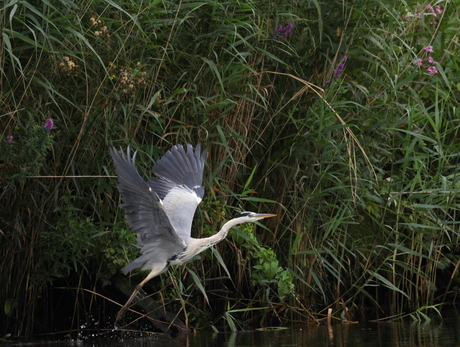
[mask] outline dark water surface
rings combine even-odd
[[[283,330],[273,331],[249,331],[233,333],[226,333],[198,332],[194,334],[184,334],[173,337],[166,335],[156,336],[147,338],[118,340],[103,339],[80,341],[72,341],[21,343],[12,343],[8,346],[121,346],[142,347],[147,346],[174,347],[178,346],[199,347],[213,346],[222,347],[245,346],[274,346],[278,347],[299,346],[317,347],[330,346],[341,346],[377,347],[396,346],[400,347],[411,346],[423,346],[460,347],[460,311],[451,311],[442,318],[435,318],[429,322],[396,322],[374,323],[344,324],[337,324],[330,327],[323,325],[319,326],[313,325],[298,326]]]

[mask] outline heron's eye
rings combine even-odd
[[[243,212],[236,217],[250,217],[251,215],[251,213],[249,212]]]

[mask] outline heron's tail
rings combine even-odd
[[[140,256],[140,257],[136,259],[130,263],[126,266],[121,269],[121,271],[125,274],[126,274],[131,271],[132,271],[137,268],[139,268],[143,266],[147,259],[146,258],[148,257],[144,256]]]

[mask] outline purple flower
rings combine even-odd
[[[427,52],[425,53],[433,53],[434,51],[433,52],[433,48],[432,46],[428,46],[423,49]]]
[[[25,167],[22,169],[25,171],[28,169]]]
[[[54,124],[53,123],[52,119],[50,118],[49,117],[46,121],[46,123],[44,127],[46,130],[50,130],[52,129]]]
[[[290,23],[289,23],[284,27],[284,31],[282,34],[282,38],[285,40],[287,40],[287,38],[292,36],[293,32],[292,31],[294,27],[294,24]],[[277,28],[273,35],[273,38],[275,39],[280,35],[283,30],[283,25],[279,24]],[[275,41],[271,40],[271,44],[272,43]]]
[[[418,134],[420,132],[418,130],[414,130],[413,133]]]
[[[339,78],[344,68],[344,63],[340,63],[336,70],[334,77],[338,78],[338,76]]]
[[[347,56],[345,56],[340,60],[340,64],[339,64],[334,72],[334,77],[336,78],[340,77],[341,73],[343,72],[345,63],[347,60],[348,59]]]
[[[293,33],[292,34],[293,27],[294,29],[294,24],[292,23],[288,23],[286,27],[284,29],[283,39],[286,40],[287,40],[288,35],[290,37],[291,37]]]
[[[405,22],[406,21],[409,21],[409,17],[405,16],[407,17],[404,17]]]
[[[436,7],[435,6],[437,12],[440,14],[443,12],[440,8],[439,4],[438,6],[437,4]]]
[[[7,136],[7,139],[8,143],[11,143],[13,139],[13,137],[14,136],[11,135]]]
[[[277,28],[276,32],[275,33],[275,37],[277,37],[280,33],[283,28],[284,27],[280,24]]]
[[[273,35],[273,39],[275,39],[279,36],[281,31],[283,28],[283,27],[280,23],[277,28]],[[271,44],[272,43],[275,41],[271,40]],[[277,42],[276,40],[275,42]]]
[[[434,64],[434,60],[431,56],[428,58],[428,62],[432,64],[433,62]]]
[[[418,60],[418,64],[420,67],[421,65],[422,67],[423,61],[420,57]]]
[[[430,66],[427,68],[427,72],[428,71],[430,75],[436,74],[438,72],[436,67],[434,66]]]

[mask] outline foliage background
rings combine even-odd
[[[119,269],[136,256],[134,239],[123,218],[108,148],[130,145],[139,152],[137,163],[142,178],[150,177],[150,169],[163,152],[176,143],[200,143],[209,149],[204,181],[207,195],[197,214],[192,236],[206,237],[217,231],[222,221],[235,215],[239,209],[277,213],[278,218],[257,226],[243,226],[199,260],[161,276],[149,289],[162,304],[197,328],[226,325],[239,330],[249,321],[256,325],[285,324],[291,321],[322,320],[327,308],[332,307],[334,318],[348,320],[365,319],[365,308],[375,308],[378,315],[403,317],[403,311],[418,319],[437,305],[455,302],[459,289],[459,240],[458,191],[459,115],[458,0],[426,3],[391,1],[302,1],[236,2],[192,1],[115,2],[108,0],[51,2],[10,0],[1,3],[0,100],[0,179],[2,184],[0,222],[0,318],[0,334],[31,335],[58,329],[81,332],[81,322],[97,321],[110,326],[110,314],[118,308],[107,299],[125,302],[112,283],[120,276]],[[55,124],[50,131],[43,127],[49,117]],[[135,283],[143,275],[136,272],[131,280]],[[423,49],[432,45],[432,54]]]

